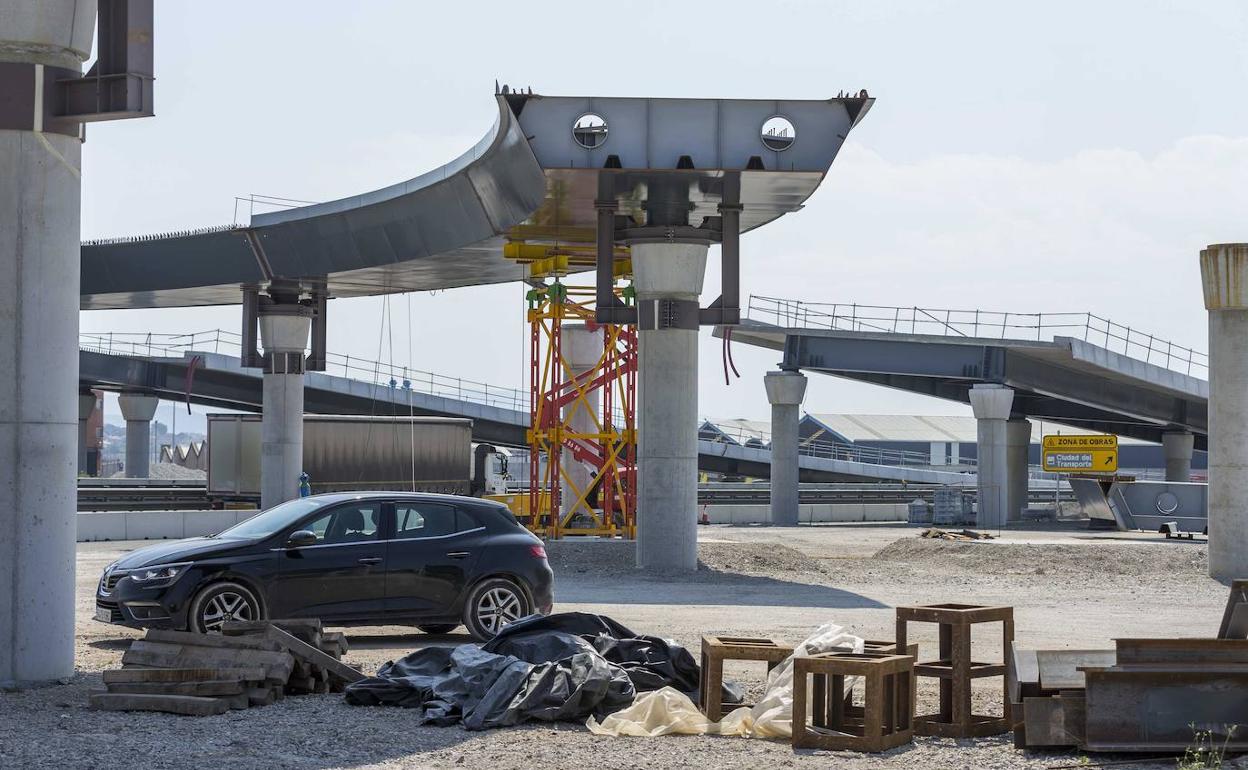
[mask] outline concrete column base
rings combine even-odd
[[[1165,480],[1169,482],[1187,482],[1191,481],[1192,460],[1194,452],[1194,435],[1186,432],[1163,433],[1162,440],[1166,469]]]
[[[1032,424],[1025,419],[1011,419],[1006,422],[1006,479],[1007,495],[1006,522],[1017,522],[1022,520],[1022,510],[1027,507],[1029,496],[1029,455],[1032,433]]]
[[[672,571],[694,571],[697,565],[697,479],[698,329],[662,328],[639,331],[637,566],[644,569]],[[632,257],[638,300],[665,299],[697,299],[702,285],[707,249],[705,244],[667,243],[633,244]]]
[[[151,423],[160,401],[155,395],[124,393],[119,396],[119,406],[126,422],[125,467],[124,471],[127,478],[148,478],[150,474],[150,465],[152,452],[151,441]]]
[[[267,509],[299,496],[300,475],[303,470],[303,440],[304,376],[300,374],[279,374],[267,373],[263,375],[261,482],[261,509]]]
[[[771,431],[770,502],[771,524],[777,526],[796,526],[799,522],[800,467],[799,462],[799,408],[804,398],[807,382],[805,375],[795,371],[776,371],[765,374],[764,384],[771,407]]]
[[[974,414],[977,419],[977,474],[978,500],[977,526],[988,528],[1003,527],[1007,521],[1008,499],[1009,495],[1007,445],[1007,422],[1010,416],[1014,391],[1004,386],[991,384],[977,384],[970,391],[970,400]]]

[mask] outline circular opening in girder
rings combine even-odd
[[[792,146],[796,139],[796,132],[793,123],[785,117],[777,115],[770,118],[764,122],[761,131],[761,140],[766,147],[774,151],[783,151]]]
[[[594,149],[603,145],[607,139],[608,127],[605,119],[595,113],[586,113],[577,118],[572,129],[573,139],[582,147],[588,149]]]
[[[1159,494],[1156,499],[1156,507],[1159,512],[1165,514],[1170,514],[1175,512],[1179,506],[1179,501],[1176,495],[1168,491]]]

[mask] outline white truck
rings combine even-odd
[[[309,415],[304,418],[304,472],[308,474],[313,493],[376,490],[420,491],[477,496],[506,493],[507,453],[487,444],[471,443],[472,420],[459,418],[322,415]],[[208,414],[207,419],[207,493],[214,504],[258,502],[260,497],[261,416],[248,414]]]

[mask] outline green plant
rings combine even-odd
[[[1224,725],[1225,738],[1218,744],[1212,731],[1206,730],[1197,730],[1195,725],[1191,725],[1194,735],[1193,743],[1187,747],[1182,758],[1178,760],[1177,766],[1178,770],[1220,770],[1223,766],[1226,751],[1229,744],[1236,731],[1237,725]]]

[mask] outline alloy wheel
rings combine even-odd
[[[256,614],[248,598],[234,591],[223,591],[207,599],[200,613],[200,625],[207,632],[219,631],[224,623],[230,621],[256,620]]]
[[[476,617],[481,627],[491,635],[495,635],[507,624],[519,618],[522,613],[522,601],[515,591],[502,587],[495,587],[484,593],[478,602],[476,609]]]

